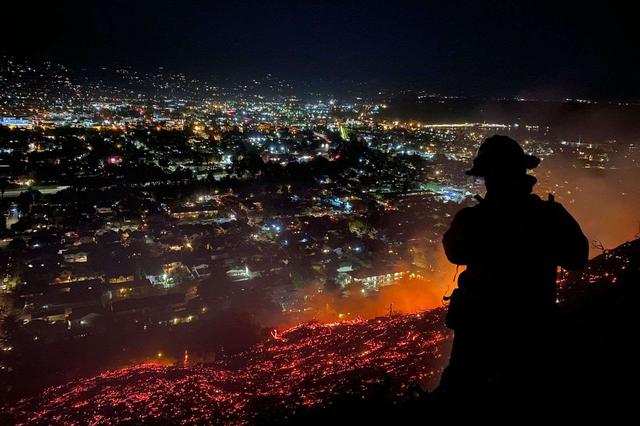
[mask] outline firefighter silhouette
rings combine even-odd
[[[515,140],[505,136],[495,135],[485,140],[480,147],[471,169],[465,173],[485,179],[486,195],[477,205],[459,210],[443,238],[444,251],[451,263],[467,266],[458,279],[458,288],[452,293],[445,324],[455,332],[449,365],[444,371],[437,392],[462,397],[477,398],[480,394],[489,395],[494,390],[507,394],[528,387],[542,386],[557,365],[556,344],[562,340],[556,315],[557,291],[556,277],[558,266],[569,270],[582,269],[588,260],[588,241],[575,220],[551,195],[547,201],[532,193],[536,178],[526,172],[540,165],[539,158],[527,154]]]

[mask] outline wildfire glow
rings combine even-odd
[[[364,395],[374,387],[390,381],[389,393],[401,396],[413,380],[427,387],[435,384],[446,361],[451,334],[443,329],[442,316],[441,309],[422,314],[400,315],[369,320],[356,320],[330,324],[306,323],[292,328],[238,356],[223,358],[210,365],[184,368],[147,364],[106,372],[95,377],[48,389],[40,397],[21,401],[11,412],[20,424],[120,424],[124,422],[162,422],[199,424],[208,423],[245,424],[250,422],[261,403],[293,413],[300,406],[320,406],[339,393],[356,393]]]

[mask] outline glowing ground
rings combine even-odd
[[[247,424],[264,410],[283,413],[294,413],[297,407],[312,407],[327,404],[334,395],[357,392],[365,396],[384,385],[387,392],[401,397],[413,381],[433,387],[445,363],[451,336],[443,327],[442,309],[425,313],[329,324],[308,323],[294,327],[239,355],[221,359],[213,364],[183,368],[148,364],[107,372],[91,378],[79,380],[47,390],[37,397],[21,401],[11,412],[18,424],[74,424],[169,423],[176,424],[208,423]]]

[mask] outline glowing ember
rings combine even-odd
[[[363,395],[384,383],[390,384],[389,394],[401,396],[414,380],[428,386],[434,386],[445,363],[451,334],[443,329],[442,309],[426,313],[330,324],[307,323],[274,335],[272,339],[238,356],[225,358],[206,366],[183,368],[147,364],[104,373],[93,378],[81,380],[47,390],[40,397],[21,401],[11,412],[19,424],[117,424],[125,422],[215,423],[242,424],[250,422],[260,411],[260,406],[292,413],[300,406],[316,406],[329,402],[332,395],[356,392]]]
[[[39,397],[23,400],[8,410],[16,424],[79,424],[106,425],[126,423],[187,424],[247,424],[263,412],[294,413],[298,407],[325,406],[337,395],[352,394],[364,397],[383,388],[387,389],[390,397],[401,398],[414,380],[427,387],[434,387],[447,360],[451,334],[443,326],[443,308],[424,313],[326,324],[306,323],[280,333],[274,331],[270,340],[238,355],[226,357],[206,366],[188,367],[188,353],[183,359],[183,368],[148,364],[113,371],[46,390]],[[640,271],[640,240],[635,240],[592,259],[584,271],[565,275],[559,280],[562,306],[583,305],[583,297],[592,286],[611,287],[623,273],[635,277]]]

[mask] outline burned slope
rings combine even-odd
[[[137,424],[141,423],[172,424],[227,424],[350,421],[378,421],[408,418],[416,413],[435,416],[442,408],[416,397],[416,383],[433,388],[446,361],[451,335],[443,326],[443,309],[430,312],[332,324],[307,323],[294,327],[239,355],[222,359],[213,364],[186,368],[143,365],[108,372],[47,390],[37,397],[24,400],[9,409],[10,420],[20,424]],[[581,405],[587,410],[638,415],[638,342],[640,338],[638,302],[640,279],[640,240],[635,240],[594,258],[584,271],[567,274],[560,281],[561,310],[580,335],[579,359],[573,361],[582,368],[580,386]]]
[[[167,424],[204,423],[244,424],[266,419],[277,421],[307,407],[321,407],[330,403],[333,397],[356,395],[361,398],[380,393],[402,397],[411,381],[419,381],[426,385],[434,385],[445,362],[451,334],[442,329],[442,309],[422,314],[401,315],[364,321],[349,321],[332,324],[307,323],[294,327],[245,353],[220,360],[216,364],[186,368],[143,365],[108,372],[47,390],[38,397],[24,400],[9,411],[16,423],[35,424],[86,424],[157,423]]]

